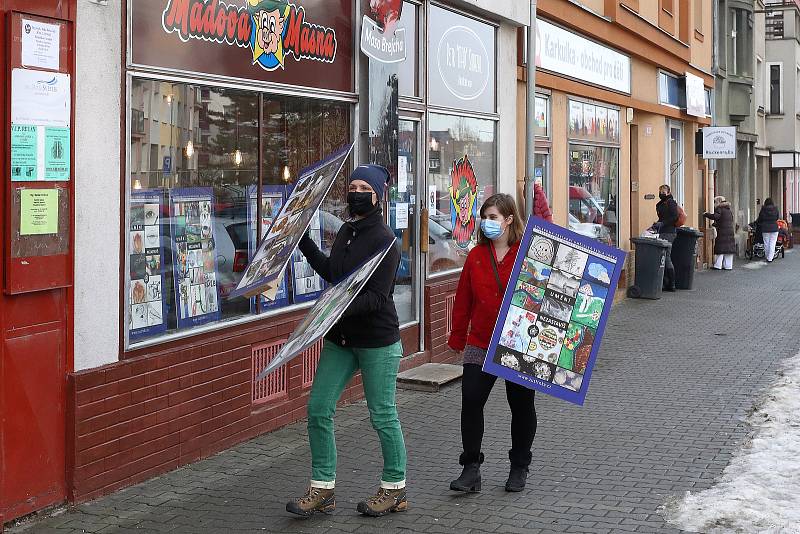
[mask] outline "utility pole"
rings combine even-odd
[[[524,185],[525,191],[525,211],[526,217],[533,214],[534,200],[535,158],[535,106],[536,44],[536,22],[537,0],[530,0],[530,23],[527,35],[527,71],[526,126],[526,168]]]

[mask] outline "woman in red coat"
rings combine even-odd
[[[454,350],[463,352],[463,364],[461,426],[463,450],[458,462],[464,467],[461,476],[450,484],[450,489],[458,491],[481,491],[480,465],[484,458],[481,448],[484,426],[483,410],[497,377],[481,370],[500,309],[504,293],[512,272],[523,231],[523,226],[512,197],[505,194],[496,194],[487,199],[480,210],[481,224],[478,234],[478,245],[470,251],[460,277],[452,316],[452,331],[447,344]],[[531,457],[531,448],[537,424],[534,402],[534,391],[506,380],[506,395],[512,413],[511,422],[512,447],[509,453],[511,467],[505,490],[517,492],[524,489]]]
[[[541,184],[537,182],[534,185],[534,204],[533,215],[552,223],[552,214],[546,194]]]

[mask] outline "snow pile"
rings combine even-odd
[[[667,520],[683,530],[715,534],[735,532],[740,533],[766,533],[777,534],[800,533],[800,354],[787,361],[783,376],[774,384],[748,421],[754,428],[754,436],[732,460],[715,486],[705,491],[693,494],[687,492],[684,498],[667,504],[662,511]]]

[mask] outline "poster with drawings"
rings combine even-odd
[[[584,403],[591,375],[625,257],[624,252],[540,219],[531,218],[528,223],[483,366],[485,372],[579,405]]]
[[[173,240],[173,264],[177,322],[178,328],[187,328],[218,320],[220,316],[220,307],[217,282],[215,239],[212,225],[214,204],[213,190],[208,188],[173,189],[170,193],[170,210]]]
[[[161,219],[162,195],[157,191],[136,191],[131,194],[131,202],[129,237],[129,276],[130,284],[128,328],[129,339],[133,342],[166,331],[166,301],[164,293],[165,281],[164,253],[161,228],[163,223]]]
[[[267,234],[275,219],[281,211],[285,201],[285,186],[273,186],[267,185],[262,187],[261,210],[261,236],[257,236],[258,230],[258,212],[257,208],[258,200],[257,187],[252,185],[249,189],[248,216],[248,227],[250,231],[249,248],[248,252],[249,260],[253,259],[257,245]],[[251,297],[251,309],[256,310],[260,305],[260,312],[286,305],[289,301],[289,291],[285,274],[279,285],[278,290],[274,299]]]
[[[298,303],[305,302],[316,299],[319,295],[327,286],[323,278],[316,273],[312,268],[310,264],[299,250],[295,250],[292,256],[291,264],[292,268],[293,302]],[[309,235],[319,248],[322,249],[323,233],[321,218],[318,210],[312,218],[309,228]]]

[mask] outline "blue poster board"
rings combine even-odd
[[[167,328],[166,315],[164,245],[164,221],[162,221],[162,195],[161,191],[145,190],[131,192],[131,204],[129,235],[129,314],[128,318],[129,340],[133,342],[165,332]]]
[[[315,272],[303,254],[298,249],[294,251],[291,260],[291,270],[293,294],[293,303],[297,304],[314,300],[320,296],[327,286],[327,284],[322,277]],[[318,247],[322,248],[322,244],[324,236],[324,224],[318,210],[314,215],[311,220],[308,230],[309,235]],[[288,185],[290,195],[295,185]]]
[[[261,236],[257,236],[258,230],[258,214],[257,205],[258,201],[257,186],[250,186],[248,190],[248,227],[250,232],[249,249],[249,259],[252,261],[258,244],[267,234],[275,219],[279,214],[285,202],[285,186],[264,185],[262,189],[261,224]],[[289,301],[289,295],[287,283],[287,277],[286,273],[280,283],[277,294],[273,301],[265,297],[251,297],[251,310],[256,311],[260,300],[260,311],[265,311],[270,309],[277,308],[287,305]]]
[[[183,188],[170,191],[170,209],[173,240],[173,261],[177,324],[178,328],[188,328],[215,321],[220,318],[220,302],[217,281],[217,263],[213,222],[214,201],[213,188]]]
[[[532,216],[526,228],[483,367],[485,372],[579,405],[584,403],[594,365],[625,257],[625,252]]]

